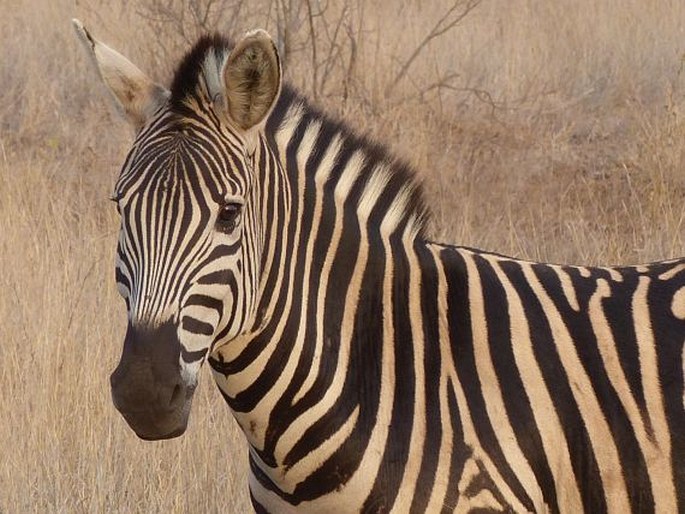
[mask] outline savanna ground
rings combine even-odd
[[[374,3],[361,0],[193,0],[115,0],[0,0],[0,327],[0,512],[247,512],[246,451],[230,415],[206,374],[197,395],[188,433],[180,439],[155,443],[140,442],[110,404],[108,376],[119,356],[125,327],[124,305],[116,293],[112,270],[118,218],[107,198],[131,138],[127,125],[116,116],[68,21],[77,16],[99,37],[124,53],[156,79],[167,84],[174,64],[202,29],[220,29],[235,35],[251,27],[263,26],[278,37],[289,79],[310,93],[320,105],[382,141],[417,168],[433,211],[432,237],[533,259],[592,264],[632,263],[684,255],[685,173],[684,75],[685,5],[681,0],[481,0],[396,0]]]

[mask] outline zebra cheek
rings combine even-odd
[[[200,295],[192,295],[193,303],[186,305],[181,312],[181,322],[179,325],[177,333],[179,340],[186,351],[193,352],[201,351],[209,346],[212,337],[219,321],[219,313],[222,306],[222,302],[215,300],[208,296]]]

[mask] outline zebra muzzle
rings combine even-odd
[[[155,327],[137,327],[129,323],[120,362],[110,377],[112,396],[114,405],[137,435],[144,440],[168,439],[183,434],[187,426],[195,383],[188,383],[182,374],[180,362],[181,347],[176,334],[176,328],[171,321]]]

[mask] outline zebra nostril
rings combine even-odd
[[[172,392],[169,403],[169,407],[176,407],[178,403],[184,399],[183,389],[182,385],[179,383],[175,385],[175,386]]]

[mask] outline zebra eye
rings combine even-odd
[[[228,202],[221,207],[218,213],[217,220],[217,225],[218,229],[225,233],[230,233],[235,229],[240,219],[240,215],[242,210],[242,206],[240,203],[232,202]]]

